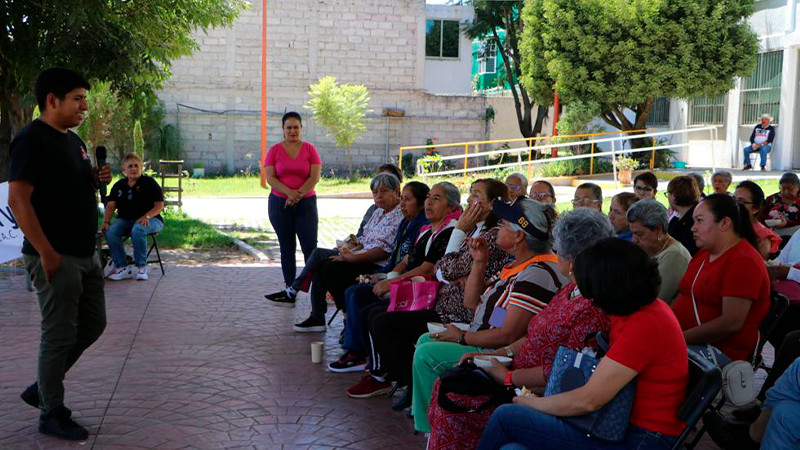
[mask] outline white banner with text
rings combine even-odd
[[[0,183],[0,263],[7,262],[21,257],[21,250],[23,242],[23,235],[12,213],[11,209],[8,205],[8,182]]]

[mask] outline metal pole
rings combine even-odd
[[[468,167],[468,156],[469,144],[466,144],[465,147],[464,167],[465,170],[463,178],[465,183],[467,179],[467,174],[466,170]],[[477,143],[476,146],[477,148]]]
[[[614,180],[615,184],[615,188],[619,188],[617,173],[616,153],[615,145],[615,141],[611,141],[612,163],[612,167]]]
[[[590,159],[590,175],[594,174],[593,173],[593,159],[594,161],[593,155]],[[591,145],[591,155],[595,154],[594,153],[594,142],[592,142]]]
[[[260,167],[260,181],[262,188],[267,188],[265,168],[263,167],[267,151],[267,60],[267,0],[263,0],[262,5],[262,16],[261,63],[261,105],[260,124],[261,128],[260,132],[260,151],[261,157],[259,165]]]
[[[715,127],[710,130],[711,144],[711,148],[712,156],[711,154],[712,168],[712,175],[715,171],[716,173],[715,152],[715,142],[717,139],[717,128]]]
[[[653,148],[650,161],[650,170],[652,170],[654,169],[654,165],[655,159],[656,150],[657,149]],[[656,145],[656,139],[654,136],[652,139],[652,146],[655,147]]]

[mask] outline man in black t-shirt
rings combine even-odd
[[[25,237],[22,250],[24,263],[37,293],[42,317],[37,380],[20,395],[24,402],[41,409],[38,431],[67,439],[85,440],[89,431],[71,420],[71,411],[64,406],[64,375],[81,355],[102,333],[106,324],[104,285],[100,260],[95,248],[97,228],[97,203],[96,190],[100,182],[107,183],[111,180],[110,167],[93,168],[82,140],[70,129],[80,125],[87,111],[86,92],[91,86],[82,76],[68,69],[52,68],[44,71],[37,77],[35,91],[41,116],[22,129],[15,137],[10,146],[11,162],[10,167],[9,204]]]
[[[160,214],[164,205],[163,193],[157,182],[151,177],[142,175],[143,165],[138,155],[132,153],[125,156],[120,166],[125,177],[112,186],[105,211],[102,229],[105,234],[112,260],[104,272],[109,279],[116,281],[132,278],[148,280],[147,261],[147,235],[161,231],[163,227],[163,220]],[[135,268],[128,266],[122,238],[130,235],[133,248]],[[112,214],[117,210],[117,219],[111,222]]]

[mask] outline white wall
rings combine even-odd
[[[467,6],[426,5],[426,19],[422,21],[420,34],[422,38],[420,52],[424,59],[424,89],[431,93],[440,94],[471,94],[472,42],[462,31],[460,38],[458,59],[441,59],[425,57],[425,20],[456,20],[460,22],[471,22],[474,18],[474,7]]]

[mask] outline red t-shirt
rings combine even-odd
[[[679,296],[671,307],[684,331],[698,326],[692,300],[692,283],[701,323],[705,323],[722,315],[722,297],[738,297],[754,300],[750,308],[743,326],[737,333],[725,339],[711,343],[732,360],[749,360],[757,345],[759,326],[770,308],[770,282],[765,263],[755,248],[743,239],[711,263],[709,260],[710,253],[706,250],[699,251],[690,262],[684,275],[679,284]]]
[[[753,226],[756,234],[759,240],[764,239],[768,239],[770,242],[770,247],[769,254],[777,253],[779,250],[779,246],[781,242],[781,237],[776,233],[772,230],[759,222],[755,222]]]
[[[301,187],[309,177],[311,173],[311,165],[322,165],[321,159],[315,147],[311,144],[307,142],[303,142],[296,157],[292,158],[288,155],[282,143],[278,143],[269,148],[263,167],[273,166],[275,168],[276,176],[283,184],[292,189],[297,189]],[[271,190],[272,194],[282,198],[288,198],[285,194],[273,188]],[[315,195],[315,191],[311,190],[303,198]]]
[[[628,316],[611,316],[610,348],[606,356],[611,359],[637,372],[637,385],[630,419],[630,423],[642,428],[667,435],[676,436],[682,432],[684,424],[677,416],[679,410],[685,401],[688,381],[688,353],[683,334],[677,321],[669,306],[661,300],[657,300]]]

